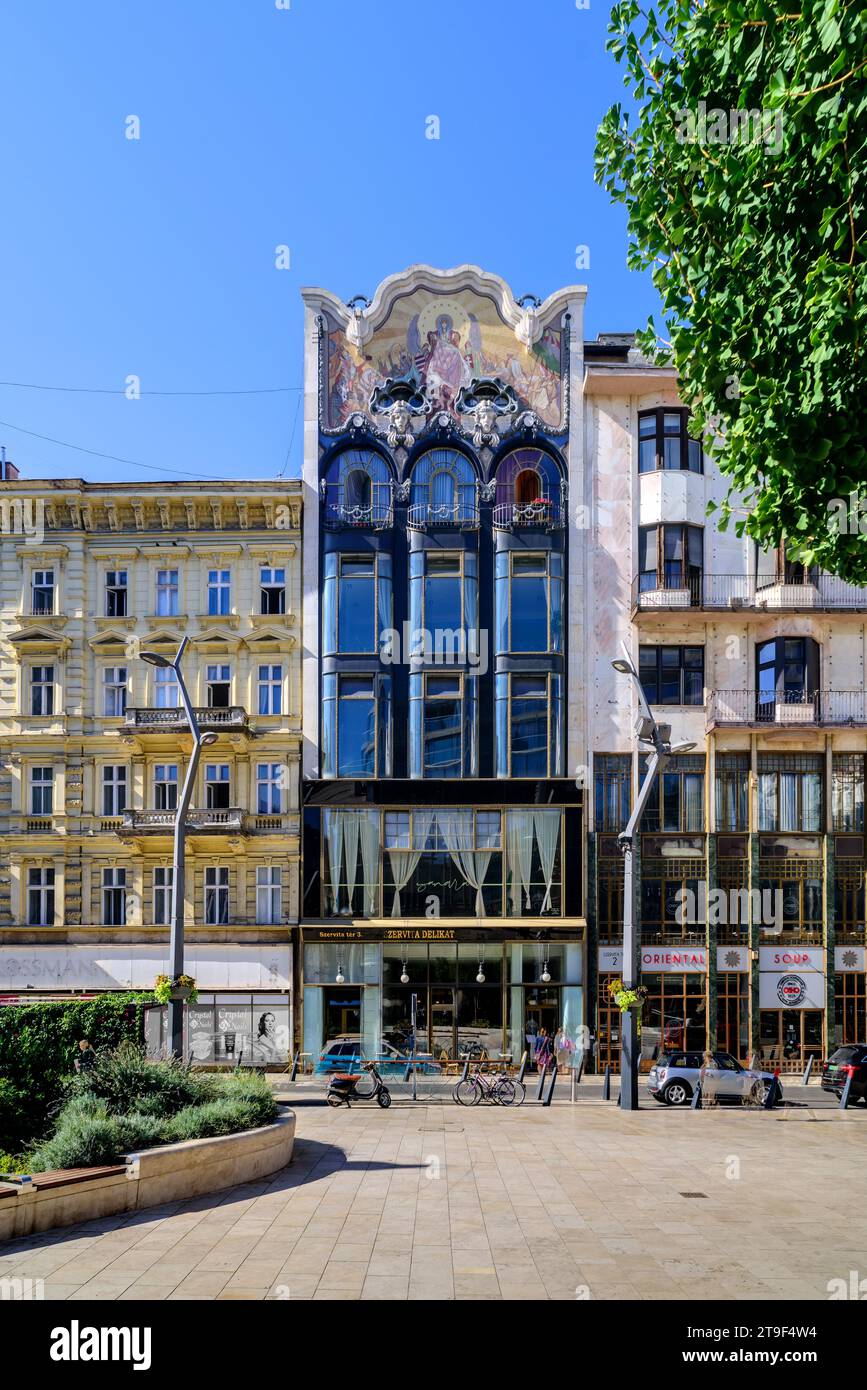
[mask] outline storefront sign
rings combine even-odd
[[[643,972],[654,973],[704,973],[707,969],[707,953],[704,947],[677,948],[661,947],[646,947],[641,949],[641,968]],[[600,947],[598,951],[598,969],[600,973],[619,973],[623,967],[623,953],[621,947]]]
[[[825,954],[823,948],[797,947],[760,947],[759,966],[761,972],[787,972],[793,970],[811,972],[824,972],[825,964],[824,958]]]
[[[749,951],[746,947],[726,946],[719,946],[717,950],[717,973],[748,973],[750,966]]]
[[[836,972],[844,973],[855,972],[864,972],[867,967],[867,948],[860,946],[835,947],[834,956],[834,967]]]
[[[44,991],[151,989],[157,975],[169,971],[167,947],[159,946],[0,946],[0,991],[20,993],[28,989]],[[196,979],[198,990],[288,990],[291,986],[291,946],[188,945],[185,954],[185,971]]]
[[[806,970],[802,971],[775,972],[767,971],[760,973],[760,1008],[765,1009],[825,1009],[825,975],[817,971]]]

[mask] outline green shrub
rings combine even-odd
[[[212,1095],[213,1087],[210,1075],[192,1072],[176,1059],[149,1062],[141,1045],[126,1040],[115,1051],[99,1053],[96,1066],[89,1071],[77,1074],[69,1085],[69,1095],[91,1095],[105,1101],[111,1114],[122,1114],[133,1108],[154,1115],[171,1115],[189,1105],[200,1103]]]

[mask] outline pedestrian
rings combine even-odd
[[[83,1038],[78,1042],[79,1053],[74,1059],[74,1068],[77,1073],[89,1073],[96,1067],[96,1054],[90,1043],[89,1039]]]
[[[536,1038],[536,1044],[535,1057],[537,1069],[541,1071],[546,1071],[552,1059],[552,1041],[545,1028],[541,1026]]]

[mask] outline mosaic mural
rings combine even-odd
[[[415,367],[433,409],[455,413],[456,395],[476,377],[500,378],[514,388],[522,408],[533,410],[543,424],[556,431],[562,424],[563,333],[559,327],[549,325],[531,350],[519,343],[511,327],[502,321],[493,301],[470,290],[440,296],[427,289],[420,289],[396,302],[388,318],[360,352],[350,343],[337,322],[327,316],[327,375],[326,428],[340,428],[353,412],[367,412],[372,391],[390,377],[403,377]]]

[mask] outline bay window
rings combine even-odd
[[[820,650],[814,639],[807,637],[779,637],[758,644],[756,651],[756,719],[774,722],[777,714],[777,706],[808,705],[814,701],[819,682]]]
[[[391,766],[391,723],[390,719],[391,677],[383,675],[326,674],[323,678],[322,760],[324,777],[390,776]]]
[[[350,556],[329,551],[324,558],[322,606],[323,618],[323,654],[373,655],[379,651],[382,635],[392,627],[392,571],[390,555],[381,552]]]
[[[686,470],[699,474],[703,472],[703,458],[701,442],[690,437],[687,432],[689,412],[682,409],[662,408],[639,413],[639,474],[658,470]]]
[[[563,758],[562,739],[562,677],[553,673],[533,675],[513,672],[496,674],[496,776],[501,777],[554,777],[562,775]]]
[[[641,592],[653,590],[688,590],[692,605],[701,603],[703,572],[703,528],[680,523],[639,527],[638,536],[639,588]]]
[[[498,551],[496,557],[495,600],[496,647],[497,653],[560,653],[563,649],[563,555],[558,551],[533,552],[516,549]]]
[[[449,777],[477,776],[477,732],[476,728],[477,678],[458,671],[445,675],[440,668],[437,672],[415,673],[410,676],[410,717],[409,721],[410,777]]]

